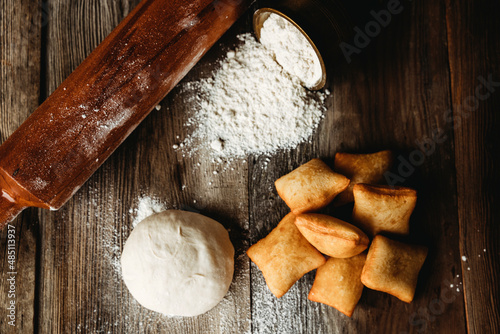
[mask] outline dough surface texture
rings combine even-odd
[[[121,258],[122,274],[129,291],[140,304],[147,308],[164,314],[176,316],[194,316],[205,313],[217,305],[227,293],[232,280],[234,269],[234,248],[224,227],[214,220],[196,213],[177,210],[167,210],[144,219],[134,229],[126,242]]]

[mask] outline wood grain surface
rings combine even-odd
[[[309,144],[268,157],[250,156],[232,163],[231,168],[221,173],[218,166],[200,156],[186,157],[171,147],[188,134],[184,125],[192,108],[188,98],[197,93],[183,88],[181,84],[211,75],[216,60],[237,42],[236,34],[251,31],[251,9],[239,20],[161,104],[161,110],[153,111],[66,205],[56,212],[33,209],[24,211],[14,222],[16,247],[15,272],[16,327],[8,325],[9,288],[8,229],[0,231],[0,333],[466,333],[498,333],[499,329],[500,215],[495,203],[500,200],[498,168],[500,85],[499,5],[493,1],[402,1],[404,9],[350,64],[342,63],[330,73],[327,88],[332,91],[325,118]],[[418,202],[411,221],[411,242],[428,245],[430,252],[419,279],[415,300],[408,305],[389,295],[366,289],[352,319],[327,306],[309,301],[307,295],[314,279],[314,271],[301,278],[279,301],[269,292],[259,269],[244,255],[247,248],[269,232],[288,211],[272,185],[277,178],[317,156],[331,165],[336,151],[369,152],[387,148],[396,150],[395,174],[401,175],[400,183],[418,189]],[[200,212],[219,221],[228,228],[236,250],[235,279],[224,301],[205,315],[193,318],[169,318],[142,308],[129,293],[120,276],[119,259],[124,244],[132,228],[133,210],[144,195],[156,198],[170,207]],[[136,0],[48,0],[43,2],[3,0],[0,4],[0,139],[2,143],[140,1]],[[415,161],[417,166],[410,172],[404,169],[405,161]],[[349,208],[331,212],[338,216],[349,215]],[[417,162],[417,150],[424,147],[425,152]],[[493,82],[486,88],[482,80]]]
[[[0,8],[0,58],[0,139],[3,143],[11,133],[15,131],[38,105],[41,101],[40,95],[42,63],[41,59],[43,15],[41,8],[37,3],[29,0],[17,1],[1,1]],[[0,256],[2,260],[0,266],[0,286],[0,333],[30,333],[35,331],[37,326],[36,311],[37,286],[36,282],[40,240],[39,235],[39,226],[36,209],[28,209],[19,216],[14,224],[15,234],[16,263],[15,270],[17,279],[15,284],[16,296],[16,315],[18,319],[15,329],[9,328],[7,316],[7,309],[9,305],[10,275],[11,270],[8,263],[7,237],[8,233],[7,229],[0,231]]]
[[[491,333],[500,331],[500,246],[498,242],[500,238],[500,210],[496,204],[500,196],[500,177],[497,171],[500,164],[500,156],[498,152],[500,137],[498,129],[500,125],[500,38],[490,38],[486,32],[500,31],[500,21],[490,18],[490,13],[500,13],[500,2],[470,2],[460,5],[452,1],[447,1],[448,50],[450,62],[450,70],[451,100],[453,104],[455,159],[457,184],[458,212],[460,232],[460,252],[469,259],[461,264],[464,277],[468,330],[472,333]]]

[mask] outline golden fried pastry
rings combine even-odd
[[[279,195],[289,207],[294,214],[298,214],[317,210],[326,206],[334,199],[336,195],[346,189],[349,184],[349,179],[342,175],[334,172],[320,159],[314,159],[275,181],[276,188]]]
[[[295,225],[295,217],[292,213],[288,213],[281,221],[276,228],[271,231],[268,236],[253,245],[247,250],[247,254],[252,261],[257,265],[262,272],[270,291],[278,298],[282,296],[292,287],[295,282],[308,272],[319,267],[326,261],[323,255],[317,250],[304,238]]]
[[[335,154],[334,170],[339,173],[348,177],[351,181],[347,189],[345,190],[336,197],[334,202],[335,206],[340,206],[354,201],[353,192],[353,186],[358,183],[377,184],[383,180],[384,173],[391,168],[393,161],[393,153],[389,150],[382,151],[370,154],[360,154],[338,153]]]
[[[395,241],[381,235],[377,235],[373,240],[368,252],[367,259],[362,271],[361,278],[362,283],[368,288],[388,293],[395,296],[405,302],[409,303],[413,300],[419,272],[424,262],[428,252],[427,248],[423,246],[409,245],[401,242]]]
[[[326,263],[317,269],[315,280],[308,296],[309,300],[325,304],[335,308],[350,318],[362,294],[363,286],[360,278],[363,267],[365,263],[366,255],[366,251],[350,258],[341,259],[337,258],[329,258]]]
[[[404,235],[409,234],[409,222],[410,216],[416,204],[417,197],[417,193],[414,189],[402,187],[381,186],[362,184],[356,184],[353,188],[353,192],[355,201],[353,212],[353,222],[365,232],[372,237],[382,232]]]
[[[295,223],[302,235],[316,248],[324,254],[337,258],[348,258],[356,255],[362,252],[368,247],[369,239],[364,232],[355,226],[336,218],[321,214],[310,213],[297,215]]]

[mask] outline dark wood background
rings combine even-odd
[[[29,208],[16,219],[16,328],[7,324],[7,230],[0,232],[0,333],[376,333],[498,333],[500,326],[499,314],[500,234],[499,192],[500,84],[478,92],[489,97],[474,99],[481,77],[500,82],[499,1],[426,1],[403,1],[404,11],[349,64],[341,63],[329,77],[327,87],[334,93],[327,99],[328,111],[312,141],[292,151],[273,155],[265,169],[265,157],[250,156],[233,164],[234,169],[213,175],[217,166],[199,156],[187,159],[171,147],[186,135],[185,122],[190,111],[189,96],[197,92],[182,89],[182,83],[163,100],[161,111],[154,111],[66,205],[57,213]],[[336,151],[365,152],[393,148],[401,159],[409,159],[419,143],[430,137],[436,128],[445,131],[441,140],[403,184],[417,188],[420,197],[412,220],[412,242],[429,245],[430,253],[422,271],[415,300],[408,305],[391,296],[366,289],[351,320],[330,307],[306,300],[315,275],[309,272],[280,301],[270,294],[257,267],[249,262],[244,250],[271,231],[287,210],[272,186],[275,179],[316,156],[330,163]],[[140,307],[122,283],[117,264],[134,216],[128,211],[136,207],[141,194],[156,197],[172,208],[197,210],[222,222],[229,230],[237,252],[235,277],[228,296],[213,311],[195,318],[168,318]],[[2,0],[0,4],[0,142],[4,141],[137,4],[139,0],[46,0]],[[235,44],[237,33],[251,31],[251,10],[221,40],[186,77],[184,83],[210,74],[214,62]]]

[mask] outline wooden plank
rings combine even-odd
[[[0,142],[4,142],[9,135],[21,124],[38,105],[40,93],[40,69],[41,31],[45,14],[37,2],[31,1],[8,1],[1,1],[0,8],[0,93]],[[35,281],[39,241],[37,210],[32,209],[26,211],[0,233],[0,333],[32,333],[36,328],[36,318],[37,310],[34,302],[36,294]],[[10,302],[15,302],[14,319],[6,317],[11,314]],[[9,240],[14,240],[14,248],[9,248]],[[13,262],[9,264],[9,255],[14,257]],[[9,234],[13,235],[15,239],[8,239]]]
[[[498,168],[500,164],[500,158],[498,154],[500,119],[498,111],[500,104],[500,42],[496,35],[500,28],[500,22],[491,14],[500,12],[500,5],[497,1],[467,2],[446,1],[447,11],[448,45],[450,63],[453,113],[452,118],[455,128],[455,151],[456,159],[458,210],[460,225],[460,252],[467,260],[462,262],[465,290],[468,329],[470,333],[500,333],[500,290],[499,286],[500,270],[500,247],[498,243],[500,239],[500,228],[498,223],[500,216],[497,204],[500,199]]]
[[[40,331],[50,333],[78,333],[97,332],[130,333],[148,332],[155,333],[192,333],[221,332],[242,333],[250,331],[250,310],[248,262],[244,255],[245,240],[242,236],[248,228],[248,216],[246,186],[247,172],[243,165],[216,177],[212,172],[215,167],[209,161],[186,158],[174,151],[173,145],[178,142],[177,136],[184,137],[184,124],[190,107],[185,101],[189,98],[176,89],[162,104],[162,109],[152,113],[74,197],[58,212],[43,212],[41,233],[44,241],[41,256],[42,267],[40,282]],[[143,308],[132,297],[121,279],[119,260],[126,239],[130,233],[133,216],[129,211],[137,206],[139,197],[145,195],[152,196],[167,204],[168,208],[178,208],[198,211],[218,220],[230,229],[230,236],[236,248],[236,263],[235,278],[228,294],[222,303],[206,314],[195,318],[170,318]],[[138,1],[125,1],[127,10],[123,10],[115,0],[81,3],[78,8],[71,2],[52,0],[51,4],[53,16],[49,23],[48,50],[48,88],[51,92],[118,23]],[[213,59],[219,56],[220,48],[209,53],[186,80],[198,78],[202,71],[211,71]]]
[[[367,49],[349,65],[339,65],[328,84],[333,96],[327,100],[329,109],[312,145],[302,145],[299,149],[284,156],[272,158],[268,172],[262,173],[257,159],[250,167],[250,224],[255,230],[250,232],[252,244],[269,232],[286,212],[286,207],[274,192],[269,191],[275,179],[313,157],[320,157],[331,163],[336,151],[367,152],[388,148],[395,149],[406,160],[417,147],[416,141],[432,136],[434,128],[446,128],[441,114],[450,107],[449,75],[446,42],[445,9],[442,4],[426,1],[407,6],[399,18],[395,19],[381,36],[377,37],[376,44]],[[428,259],[422,271],[415,300],[408,305],[389,295],[366,289],[351,320],[330,307],[307,301],[307,295],[314,278],[313,274],[306,275],[280,300],[275,299],[266,288],[261,272],[252,264],[252,304],[254,333],[274,332],[278,329],[300,333],[397,333],[414,332],[465,333],[464,304],[461,289],[460,257],[458,243],[458,222],[455,193],[453,131],[446,131],[447,140],[435,146],[435,151],[425,157],[425,161],[405,178],[403,184],[415,187],[419,192],[418,205],[412,218],[412,236],[409,241],[428,245],[430,250]],[[348,209],[332,210],[334,215],[347,211],[347,217],[350,213]]]

